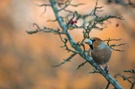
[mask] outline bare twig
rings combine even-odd
[[[102,40],[105,42],[107,42],[107,44],[111,49],[115,51],[124,52],[126,50],[124,50],[113,48],[114,47],[127,45],[127,48],[129,48],[128,44],[126,43],[114,44],[112,44],[110,45],[111,40],[112,41],[121,41],[123,39],[112,39],[108,38],[107,40]]]
[[[104,89],[109,89],[110,82],[108,82],[106,88]]]
[[[65,6],[57,11],[67,10],[65,9],[69,6],[77,7],[81,5],[84,5],[84,3],[75,4],[71,4],[71,1],[73,0],[68,0],[65,2]]]
[[[76,7],[80,6],[81,5],[85,5],[85,3],[81,3],[77,4],[70,4],[71,6]]]
[[[114,47],[126,45],[128,46],[127,48],[129,48],[128,43],[127,45],[127,43],[122,43],[120,44],[112,44],[109,46],[112,50],[122,52],[126,51],[124,50],[123,50],[112,48]]]
[[[54,20],[49,20],[46,22],[56,22],[58,20],[56,19]]]
[[[120,52],[124,52],[126,50],[115,49],[112,47],[110,47],[112,50]]]
[[[106,40],[102,40],[105,41],[109,42],[112,41],[121,41],[123,39],[113,39],[109,38]]]
[[[54,67],[58,67],[68,62],[70,62],[70,60],[77,54],[75,53],[74,53],[71,55],[66,59],[64,59],[64,61],[57,65],[53,66]]]
[[[51,4],[44,4],[40,5],[36,4],[37,6],[42,7],[44,6],[45,7],[43,13],[42,12],[40,16],[44,14],[46,12],[46,8],[47,6],[51,6]]]
[[[87,61],[86,61],[82,63],[81,63],[76,70],[78,70],[79,69],[87,63]]]
[[[134,73],[135,75],[135,70],[124,70],[124,72]]]

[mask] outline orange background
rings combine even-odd
[[[40,14],[44,11],[44,7],[39,7],[35,5],[37,4],[48,3],[48,0],[1,0],[0,5],[0,89],[96,89],[105,88],[107,81],[99,74],[89,74],[89,72],[93,70],[93,67],[87,63],[85,66],[76,71],[77,66],[84,61],[80,56],[76,56],[69,62],[57,68],[50,66],[58,64],[70,55],[64,48],[60,48],[63,44],[57,35],[40,32],[36,34],[32,35],[28,35],[25,30],[34,30],[35,28],[31,27],[32,23],[37,23],[41,28],[44,26],[52,28],[57,28],[59,24],[50,22],[46,22],[47,20],[54,19],[54,15],[50,7],[47,7],[46,13],[42,15]],[[101,31],[95,29],[91,32],[91,36],[95,36],[99,37],[103,39],[112,38],[120,38],[124,39],[120,42],[115,43],[127,42],[129,45],[129,49],[127,50],[126,46],[122,47],[117,47],[121,49],[126,49],[124,53],[113,51],[111,59],[109,63],[110,67],[110,74],[113,76],[118,73],[123,74],[127,76],[133,75],[129,73],[124,73],[123,70],[126,69],[134,69],[135,59],[135,48],[134,44],[135,42],[134,37],[129,33],[133,33],[135,28],[134,25],[135,17],[134,12],[134,8],[130,7],[131,6],[124,7],[117,5],[113,4],[109,5],[102,1],[100,1],[99,4],[105,6],[103,7],[104,13],[98,15],[103,15],[105,14],[122,16],[126,19],[121,21],[114,19],[110,19],[106,24],[107,28]],[[86,5],[75,8],[71,7],[68,9],[77,10],[80,14],[85,14],[92,10],[95,4],[95,0],[73,0],[72,4],[73,3],[86,3]],[[70,31],[76,41],[81,40],[82,36],[82,29],[75,29],[77,30]],[[130,85],[127,81],[123,81],[122,78],[117,78],[117,79],[121,86],[125,89],[129,89]],[[119,25],[119,27],[116,27],[117,22]],[[110,85],[110,89],[113,87]]]

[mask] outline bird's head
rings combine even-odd
[[[97,48],[102,42],[102,40],[101,39],[97,37],[93,37],[93,38],[90,39],[90,38],[85,41],[85,43],[89,45],[92,50]]]

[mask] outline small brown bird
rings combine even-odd
[[[109,67],[106,63],[109,61],[112,53],[111,48],[110,50],[109,46],[106,45],[100,38],[94,37],[92,38],[90,40],[90,38],[85,41],[85,43],[89,45],[92,50],[91,53],[91,55],[93,59],[99,66],[100,69],[102,66],[100,66],[106,64],[106,65],[105,69],[107,73],[109,71]]]

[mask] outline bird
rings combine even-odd
[[[92,37],[91,39],[89,38],[84,42],[89,45],[91,49],[91,56],[96,63],[99,67],[100,69],[102,66],[102,65],[106,64],[105,71],[108,72],[109,70],[109,65],[107,64],[109,61],[111,57],[112,53],[112,52],[109,46],[107,46],[104,42],[104,41],[97,37]]]

